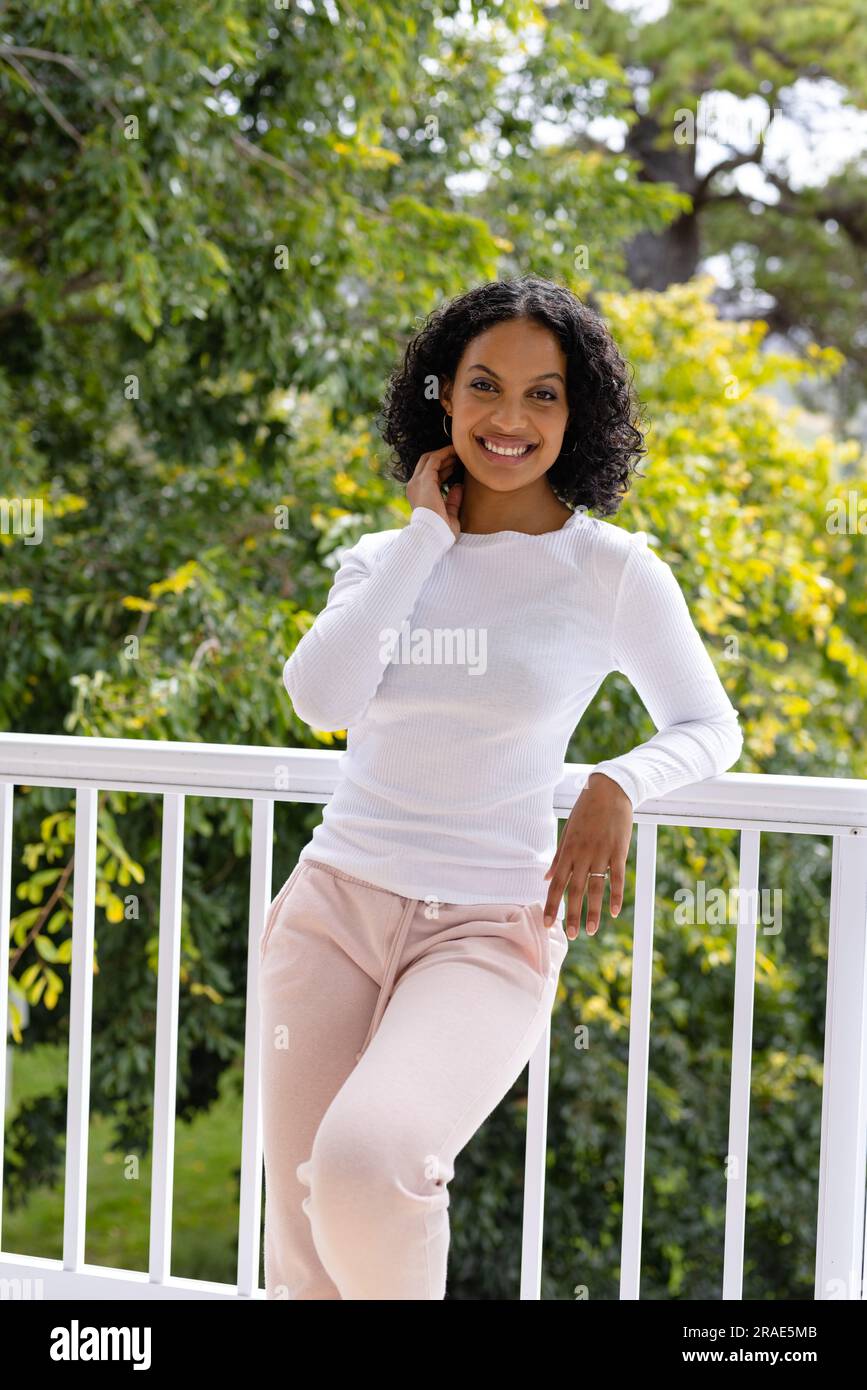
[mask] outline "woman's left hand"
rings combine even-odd
[[[579,933],[585,889],[588,896],[586,931],[589,936],[595,934],[598,928],[606,878],[590,875],[610,872],[609,908],[613,917],[617,916],[622,905],[625,865],[631,841],[633,821],[633,808],[630,799],[619,785],[603,773],[591,773],[570,815],[551,865],[545,876],[551,880],[544,911],[546,927],[553,922],[565,888],[571,879],[565,923],[567,938],[574,939]]]

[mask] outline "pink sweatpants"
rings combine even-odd
[[[442,904],[400,896],[311,859],[300,860],[270,907],[260,944],[259,994],[265,1181],[265,1272],[267,1299],[424,1300],[445,1298],[449,1238],[448,1189],[456,1156],[522,1073],[544,1031],[569,943],[560,920],[545,928],[540,904]]]

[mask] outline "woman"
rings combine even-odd
[[[644,447],[626,367],[602,320],[567,289],[537,277],[481,285],[435,311],[410,343],[386,395],[383,432],[413,511],[407,526],[369,534],[344,553],[325,607],[284,665],[284,683],[298,715],[317,730],[348,730],[340,783],[290,877],[272,903],[259,949],[266,1182],[266,1293],[296,1299],[444,1299],[446,1287],[449,1194],[456,1156],[520,1075],[545,1029],[569,939],[577,937],[586,886],[588,937],[596,933],[607,875],[611,915],[619,913],[635,807],[645,800],[729,769],[743,745],[737,717],[700,639],[672,571],[637,534],[588,515],[615,513]],[[659,731],[644,743],[594,767],[559,840],[552,802],[570,737],[605,675],[616,669],[630,677]]]

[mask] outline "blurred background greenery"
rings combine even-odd
[[[616,522],[647,533],[673,567],[746,731],[739,771],[865,777],[865,366],[865,48],[856,0],[789,5],[776,0],[354,4],[57,0],[40,11],[11,0],[0,36],[0,498],[40,500],[45,535],[31,546],[7,523],[0,531],[0,727],[6,731],[340,748],[344,740],[298,721],[281,685],[281,664],[325,601],[340,546],[409,516],[373,424],[387,374],[427,311],[475,283],[531,271],[568,284],[607,315],[648,410],[649,454]],[[677,921],[675,892],[736,883],[735,833],[660,829],[641,1297],[720,1298],[735,925]],[[759,886],[783,893],[783,931],[758,935],[745,1298],[812,1298],[831,841],[767,835]],[[234,1280],[251,804],[194,797],[187,804],[173,1272]],[[146,1269],[160,855],[160,798],[105,792],[100,798],[87,1260]],[[631,881],[621,918],[570,948],[554,1013],[543,1297],[617,1299],[631,952]],[[31,787],[16,790],[13,895],[11,1094],[6,1119],[4,1250],[60,1255],[74,801],[68,792]],[[526,1074],[462,1154],[451,1189],[450,1299],[517,1297]],[[629,684],[612,674],[574,737],[568,757],[593,764],[650,736],[654,727]],[[286,879],[322,808],[278,804],[273,891]],[[574,1030],[589,1024],[591,1047],[576,1049]]]

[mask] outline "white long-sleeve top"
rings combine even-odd
[[[544,877],[557,848],[557,822],[552,803],[570,738],[607,673],[618,669],[632,682],[659,732],[615,758],[594,764],[625,791],[634,807],[665,792],[722,773],[737,760],[743,741],[738,719],[694,624],[672,569],[647,545],[647,537],[576,511],[560,530],[533,536],[513,531],[455,536],[439,513],[419,505],[406,526],[367,534],[343,553],[326,605],[285,663],[282,680],[299,717],[318,731],[348,731],[338,786],[300,857],[318,859],[397,894],[444,903],[545,902],[549,886]]]

